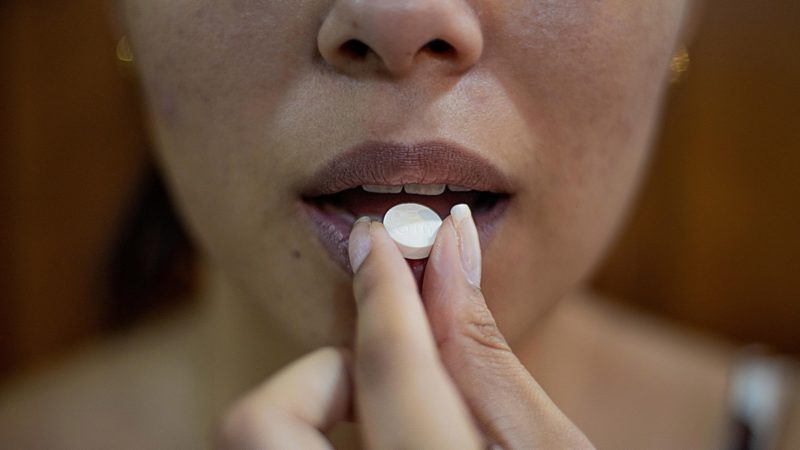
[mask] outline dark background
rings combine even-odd
[[[710,0],[697,41],[691,46],[692,64],[687,80],[671,92],[652,173],[620,241],[595,279],[595,286],[623,302],[681,325],[740,343],[763,342],[780,351],[800,354],[800,99],[800,1]],[[141,181],[149,166],[147,137],[134,83],[122,76],[114,56],[117,39],[108,25],[107,0],[0,0],[0,378],[49,362],[119,328],[126,310],[133,316],[180,295],[180,290],[157,301],[133,298],[109,289],[110,263],[120,232],[129,226],[128,213],[139,197]]]

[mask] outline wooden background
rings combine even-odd
[[[653,172],[637,210],[621,242],[597,278],[597,285],[630,303],[664,315],[681,323],[723,334],[739,342],[762,342],[800,355],[800,0],[713,0],[707,2],[707,11],[697,40],[691,48],[692,64],[686,83],[672,92]]]
[[[800,1],[709,0],[706,19],[692,50],[692,67],[687,81],[671,92],[665,125],[650,178],[620,242],[596,278],[595,285],[626,303],[677,322],[740,342],[763,342],[783,351],[800,353],[800,42]],[[113,56],[116,39],[108,25],[107,0],[0,0],[0,254],[0,377],[36,366],[71,351],[105,331],[108,306],[103,296],[109,251],[146,160],[147,141],[133,85],[121,78]]]

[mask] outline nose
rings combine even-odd
[[[322,23],[318,35],[318,48],[323,58],[339,72],[352,76],[362,76],[372,73],[380,73],[395,77],[406,76],[421,64],[436,64],[441,73],[450,74],[464,73],[479,60],[483,47],[483,39],[480,23],[475,13],[464,0],[337,0]]]

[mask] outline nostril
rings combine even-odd
[[[316,39],[315,59],[333,70],[356,78],[377,76],[398,79],[409,76],[417,70],[449,76],[461,75],[471,69],[480,60],[484,45],[480,12],[470,5],[475,2],[457,0],[435,1],[428,0],[402,1],[378,0],[339,0],[327,2],[333,4],[320,23]]]
[[[359,40],[355,39],[350,39],[340,46],[342,52],[355,58],[365,58],[370,49],[369,46]]]
[[[434,54],[443,55],[455,53],[454,47],[447,42],[441,39],[434,39],[427,43],[424,48],[428,50]]]

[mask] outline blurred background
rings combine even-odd
[[[66,356],[95,339],[128,329],[139,321],[190,300],[193,282],[191,246],[185,241],[151,165],[148,137],[134,81],[114,58],[117,39],[108,23],[107,0],[0,0],[0,380]],[[691,67],[685,80],[672,88],[650,176],[620,240],[594,280],[594,285],[622,303],[677,324],[741,345],[758,342],[784,353],[800,354],[800,1],[708,0],[705,20],[691,49]]]

